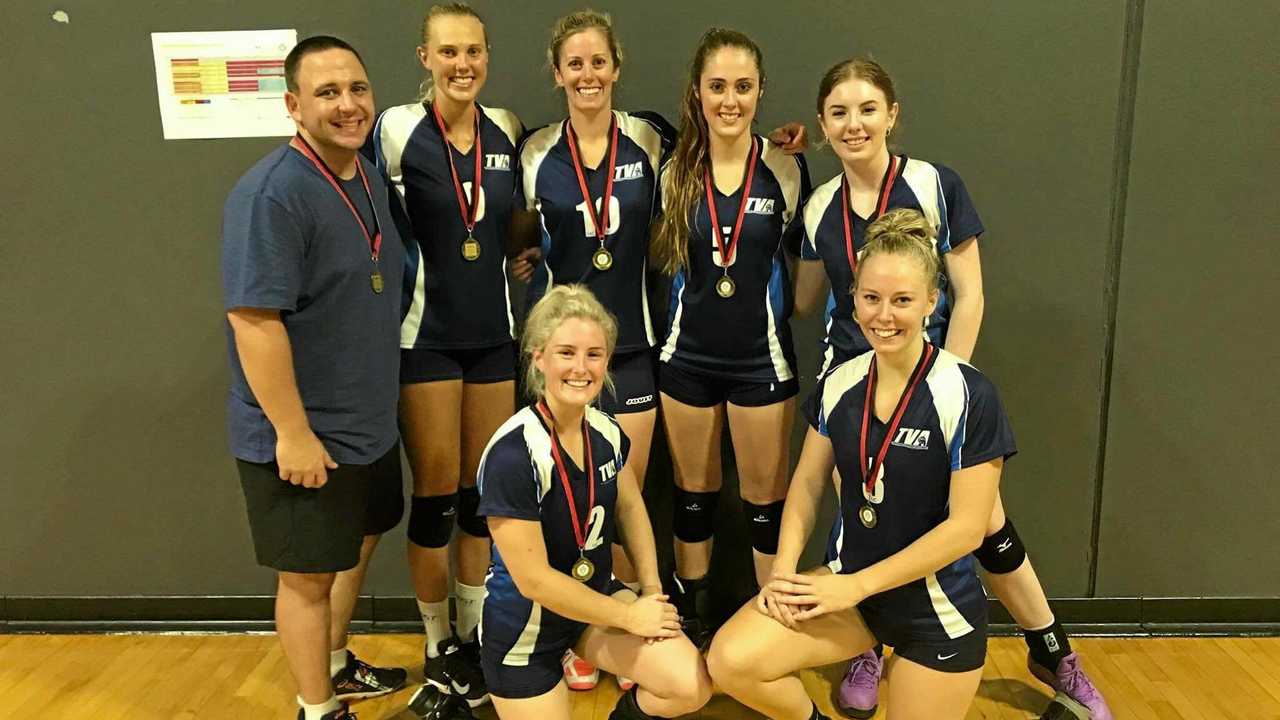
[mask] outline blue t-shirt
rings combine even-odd
[[[732,262],[726,267],[713,234],[704,191],[691,212],[687,267],[676,273],[672,282],[667,331],[659,360],[680,368],[747,382],[781,382],[795,378],[795,358],[789,323],[793,305],[793,292],[783,247],[796,251],[803,230],[799,210],[810,186],[803,155],[785,155],[781,148],[757,136],[753,139],[760,148],[747,198],[739,240]],[[741,187],[727,197],[712,185],[717,213],[727,249],[744,191]],[[716,284],[726,273],[735,283],[734,295],[725,299],[716,292]],[[669,197],[670,191],[664,187],[663,198]]]
[[[814,190],[803,211],[805,234],[800,254],[804,261],[822,260],[831,288],[826,309],[827,329],[820,375],[836,365],[869,350],[870,346],[853,319],[853,299],[850,293],[853,277],[844,236],[840,193],[842,175],[838,175]],[[942,165],[903,156],[888,201],[888,208],[907,208],[919,210],[936,230],[938,255],[945,255],[956,245],[983,233],[984,227],[961,179],[953,170]],[[943,346],[951,311],[946,273],[940,279],[939,299],[935,311],[928,321],[929,339],[936,345]],[[864,244],[865,230],[875,218],[863,218],[850,208],[849,217],[853,249],[859,254]]]
[[[480,496],[478,514],[487,517],[503,517],[540,522],[549,566],[567,575],[580,556],[563,484],[554,464],[549,431],[536,409],[526,406],[500,427],[490,441],[482,457],[477,479]],[[586,584],[597,592],[604,592],[611,576],[611,545],[617,539],[616,524],[617,476],[628,458],[629,441],[614,418],[590,406],[585,411],[596,473],[595,503],[589,510],[587,477],[581,468],[583,456],[564,457],[579,523],[586,518],[584,556],[594,564],[595,573]],[[571,644],[585,625],[561,616],[521,595],[495,542],[492,548],[492,566],[487,578],[482,633],[485,650],[502,656],[504,665],[526,665],[530,655]]]
[[[382,114],[370,138],[379,167],[383,168],[404,202],[413,230],[413,242],[407,242],[404,307],[400,347],[453,349],[487,347],[512,341],[515,323],[507,283],[505,249],[519,174],[519,165],[515,145],[523,130],[519,120],[510,111],[479,106],[482,186],[473,235],[482,248],[479,258],[466,261],[460,248],[467,235],[445,147],[449,150],[468,205],[471,201],[475,169],[475,145],[464,155],[442,138],[429,105],[417,103],[390,108]]]
[[[224,207],[222,271],[225,309],[248,308],[279,310],[289,338],[298,390],[311,428],[337,463],[368,464],[382,456],[397,441],[399,295],[405,252],[389,208],[387,181],[369,161],[359,158],[369,178],[374,205],[371,209],[359,176],[343,183],[356,208],[369,224],[375,211],[383,236],[379,263],[372,262],[369,245],[349,207],[320,172],[304,155],[286,145],[265,156],[236,183]],[[275,459],[276,433],[246,381],[232,330],[226,322],[231,379],[228,403],[228,428],[232,455],[246,461],[264,463]],[[383,276],[384,292],[374,293],[370,277],[376,270]]]
[[[872,493],[866,492],[859,460],[860,433],[872,352],[865,353],[830,370],[821,380],[803,409],[811,426],[831,440],[841,484],[840,528],[829,567],[835,573],[852,573],[879,562],[906,548],[946,519],[953,472],[1017,453],[1012,431],[994,385],[976,369],[946,351],[935,349],[920,383],[903,412],[902,419],[885,456]],[[939,641],[963,636],[985,622],[986,599],[970,554],[964,556],[932,574],[865,599],[861,605],[903,623],[916,640]],[[872,411],[867,436],[868,464],[884,442],[888,427]],[[870,503],[879,515],[874,527],[866,528],[859,519],[858,510]]]
[[[601,247],[577,178],[565,131],[567,120],[531,131],[520,143],[522,181],[519,190],[527,210],[539,212],[543,260],[535,269],[527,297],[529,308],[554,284],[585,283],[618,321],[617,353],[649,349],[656,343],[646,286],[651,222],[660,209],[657,176],[662,162],[673,145],[674,129],[657,115],[614,111],[618,134],[611,208],[599,210],[606,182],[609,150],[596,168],[584,168],[586,183],[599,219],[607,225],[605,247],[612,253],[612,267],[600,271],[592,265],[592,255]]]

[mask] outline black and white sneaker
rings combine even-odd
[[[409,702],[408,709],[418,720],[475,720],[468,704],[462,697],[443,693],[430,684],[423,684],[414,694]]]
[[[357,720],[357,715],[349,710],[348,706],[344,703],[337,709],[324,714],[321,720]],[[305,720],[305,711],[299,707],[297,720]]]
[[[400,668],[381,668],[372,666],[360,660],[348,650],[347,655],[347,664],[332,679],[335,695],[339,701],[372,698],[392,693],[404,687],[407,681],[407,670]]]
[[[457,696],[465,700],[468,706],[474,708],[489,702],[489,697],[479,662],[478,644],[470,643],[465,647],[459,644],[456,638],[450,637],[440,642],[437,647],[438,655],[434,658],[424,656],[423,676],[426,683],[445,694]],[[474,661],[471,658],[472,649],[468,646],[475,644]]]

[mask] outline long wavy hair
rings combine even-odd
[[[651,249],[654,265],[667,274],[674,274],[689,264],[690,217],[704,191],[703,178],[709,163],[709,129],[703,113],[698,91],[705,64],[715,51],[728,47],[744,49],[754,57],[760,77],[759,89],[763,90],[765,77],[762,52],[756,43],[740,32],[722,28],[712,28],[703,35],[689,67],[689,74],[681,105],[681,122],[677,144],[663,174],[664,215]]]

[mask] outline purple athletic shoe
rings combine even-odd
[[[849,668],[836,693],[836,704],[847,715],[862,720],[873,716],[878,706],[878,688],[882,670],[882,661],[874,651],[869,650],[853,659]]]
[[[1058,691],[1063,693],[1089,709],[1091,720],[1113,720],[1113,715],[1101,694],[1082,669],[1080,659],[1076,652],[1072,652],[1061,660],[1055,673],[1028,657],[1028,668],[1033,676]]]

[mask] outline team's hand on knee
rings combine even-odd
[[[780,595],[774,586],[775,580],[771,580],[758,594],[756,598],[756,609],[763,614],[772,618],[784,626],[792,629],[796,628],[795,611],[792,606],[780,602]]]
[[[531,247],[522,251],[514,258],[510,264],[510,271],[513,277],[522,282],[527,282],[532,276],[534,268],[541,260],[542,256],[541,248],[537,247]]]
[[[294,434],[279,434],[276,446],[276,458],[280,479],[307,488],[320,488],[327,482],[327,471],[338,468],[338,464],[334,462],[323,445],[310,429]]]
[[[856,575],[837,574],[807,575],[793,573],[776,576],[769,584],[777,594],[777,602],[792,608],[794,621],[800,622],[853,607],[866,596]]]
[[[780,146],[785,154],[796,154],[804,151],[807,147],[806,129],[803,123],[791,122],[770,132],[768,136],[769,141]]]
[[[664,594],[655,594],[641,597],[627,606],[626,614],[623,619],[623,629],[632,634],[652,640],[657,640],[676,637],[680,634],[680,622],[676,607],[668,602],[668,596]]]

